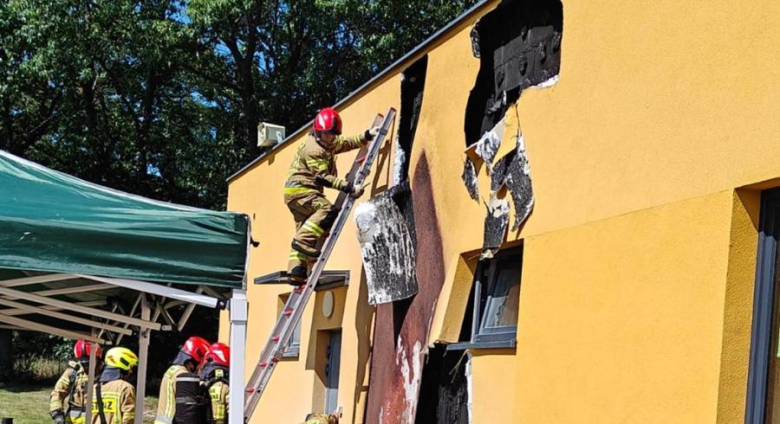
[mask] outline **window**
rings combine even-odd
[[[301,324],[302,320],[297,324],[291,337],[286,346],[284,351],[282,355],[283,358],[295,358],[299,357],[300,349]],[[286,303],[289,297],[290,293],[286,293],[279,296],[279,304],[278,309],[280,315],[283,310]]]
[[[516,338],[522,264],[522,247],[499,252],[494,258],[478,262],[475,274],[474,281],[461,333],[461,343],[448,345],[448,350],[457,350],[471,348],[499,348],[514,347]]]
[[[778,290],[778,267],[780,267],[780,250],[777,245],[780,238],[780,188],[763,192],[760,218],[757,269],[754,293],[752,337],[748,380],[747,405],[745,423],[749,424],[780,423],[780,334],[780,290]]]

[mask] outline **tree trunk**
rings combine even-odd
[[[12,375],[14,360],[12,341],[12,330],[0,330],[0,382],[8,380],[6,379]]]

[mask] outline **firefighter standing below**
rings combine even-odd
[[[361,134],[346,138],[341,136],[342,120],[334,108],[323,108],[314,119],[313,130],[300,146],[290,167],[284,191],[284,200],[293,215],[296,225],[296,234],[292,242],[292,250],[289,257],[288,274],[299,284],[304,284],[308,274],[308,263],[319,256],[317,245],[321,237],[330,230],[339,211],[323,195],[323,187],[334,188],[358,199],[363,193],[363,187],[355,187],[350,182],[338,178],[334,159],[334,155],[362,147],[374,138],[379,132],[379,127],[372,128]]]
[[[92,401],[92,411],[91,424],[133,424],[135,417],[136,395],[135,387],[127,381],[132,370],[138,363],[138,358],[129,348],[115,347],[106,352],[105,367],[98,381],[95,385]]]
[[[226,424],[229,411],[229,385],[228,376],[230,356],[230,349],[225,343],[215,343],[210,348],[204,359],[201,375],[204,381],[204,388],[208,393],[210,400],[210,410],[208,414],[206,422],[210,424]]]
[[[209,343],[201,337],[190,337],[184,344],[173,363],[164,376],[160,387],[159,400],[155,424],[197,424],[202,422],[205,408],[205,399],[201,396],[200,379],[195,373],[209,348]]]
[[[74,360],[68,362],[68,367],[57,382],[51,394],[50,409],[50,414],[54,424],[85,424],[86,404],[85,400],[87,391],[89,361],[91,349],[91,345],[83,340],[78,340],[74,346]],[[99,345],[96,352],[97,359],[103,355]],[[68,397],[67,410],[63,407],[66,398]]]

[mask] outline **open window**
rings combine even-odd
[[[460,350],[470,348],[506,348],[515,346],[516,340],[522,268],[523,246],[503,250],[493,258],[480,261],[477,266],[471,292],[464,319],[459,343],[449,345],[447,350]]]

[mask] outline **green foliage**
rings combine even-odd
[[[475,0],[432,1],[368,0],[145,0],[7,0],[0,3],[0,148],[103,185],[155,198],[202,207],[224,208],[227,177],[259,153],[256,147],[256,125],[263,120],[282,124],[293,130],[307,122],[318,108],[337,101],[470,6]]]

